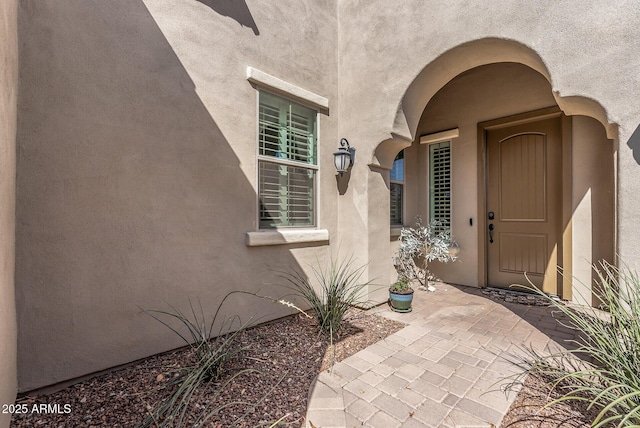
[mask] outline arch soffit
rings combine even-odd
[[[401,150],[411,145],[421,117],[426,105],[435,94],[452,79],[466,71],[484,65],[503,62],[514,62],[523,64],[537,71],[551,83],[554,97],[561,110],[568,115],[584,115],[594,118],[604,125],[608,138],[617,139],[618,124],[609,122],[606,110],[595,100],[582,96],[561,96],[559,90],[554,88],[550,73],[539,55],[532,49],[516,41],[496,38],[487,38],[461,44],[447,51],[424,67],[408,87],[398,106],[393,124],[390,138],[380,143],[376,148],[371,166],[377,166],[384,169],[390,169],[396,154]]]

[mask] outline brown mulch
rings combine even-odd
[[[249,329],[242,333],[239,346],[248,348],[242,359],[234,360],[225,367],[226,377],[208,385],[196,399],[195,408],[200,411],[208,404],[209,410],[235,402],[246,403],[227,406],[210,419],[205,426],[218,427],[239,426],[243,427],[268,426],[281,418],[284,425],[295,427],[303,425],[307,402],[307,395],[313,380],[319,372],[330,367],[332,359],[339,361],[403,328],[404,324],[353,309],[348,313],[334,345],[330,345],[328,337],[319,334],[316,321],[300,314]],[[34,396],[28,395],[19,397],[16,404],[27,404],[28,414],[13,414],[11,427],[131,427],[141,423],[149,414],[151,407],[170,394],[174,387],[170,384],[179,374],[179,370],[194,363],[195,359],[191,349],[184,348],[169,353],[153,356],[127,367],[75,384],[53,394]],[[42,404],[51,405],[41,413],[33,412]],[[248,368],[255,370],[250,372],[242,372]]]
[[[586,402],[578,401],[564,402],[546,406],[545,405],[562,396],[559,392],[552,390],[548,382],[535,375],[529,375],[526,379],[521,390],[510,407],[501,424],[500,428],[586,428],[591,427],[591,423],[596,417],[598,413],[595,409],[589,409]],[[609,424],[605,427],[613,427],[613,424]]]
[[[339,361],[403,328],[404,324],[353,309],[346,318],[337,341],[332,348],[327,337],[319,334],[316,322],[300,314],[249,329],[241,334],[239,346],[249,348],[242,359],[236,360],[225,367],[228,374],[216,383],[209,384],[196,400],[201,411],[208,402],[211,409],[224,404],[241,401],[245,403],[226,407],[204,425],[217,428],[235,425],[243,427],[268,426],[282,417],[282,425],[297,427],[303,425],[307,402],[307,395],[312,382],[319,372],[330,368],[332,359]],[[150,357],[134,364],[78,383],[49,395],[26,395],[19,397],[16,404],[25,404],[28,410],[28,414],[14,414],[10,427],[134,427],[141,423],[153,406],[172,392],[171,381],[175,379],[180,369],[195,363],[193,352],[188,347],[170,352]],[[558,396],[540,379],[530,375],[503,420],[500,428],[587,428],[596,415],[592,412],[588,412],[584,403],[564,403],[548,407],[543,406]],[[258,370],[248,373],[241,372],[248,368]],[[211,399],[221,388],[223,393]],[[231,383],[220,388],[229,378]],[[40,408],[44,404],[50,408]]]

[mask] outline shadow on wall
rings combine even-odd
[[[259,30],[247,5],[245,0],[196,0],[214,10],[218,14],[232,18],[242,26],[247,27],[252,29],[255,35],[259,35],[260,34]]]
[[[181,309],[188,308],[188,298],[198,298],[208,312],[231,290],[252,290],[265,283],[264,272],[268,265],[299,267],[287,247],[259,251],[245,246],[244,232],[255,229],[256,193],[240,167],[240,160],[196,92],[194,83],[142,0],[93,1],[79,0],[26,0],[20,2],[20,88],[18,138],[17,223],[16,238],[16,295],[19,327],[19,388],[24,391],[122,364],[181,344],[137,309],[166,308],[166,301]],[[237,302],[228,315],[280,316],[283,310],[249,300]]]
[[[349,169],[342,175],[338,174],[335,176],[336,184],[339,194],[340,195],[342,196],[346,194],[349,186],[349,184],[351,177],[351,169]]]
[[[451,147],[457,167],[453,171],[453,210],[475,213],[478,209],[476,195],[482,199],[485,191],[469,185],[478,179],[475,163],[478,156],[477,123],[556,105],[551,86],[546,77],[529,66],[511,61],[475,67],[456,76],[434,94],[425,107],[416,130],[417,136],[459,127],[461,138]],[[614,151],[612,142],[607,139],[606,129],[598,119],[574,114],[571,120],[573,137],[572,186],[571,196],[574,212],[566,219],[573,219],[574,236],[585,240],[589,236],[590,249],[585,245],[573,247],[573,251],[581,262],[589,255],[589,260],[613,260],[615,231],[614,224]],[[420,144],[416,136],[416,141],[405,153],[405,164],[408,180],[405,189],[406,219],[412,219],[417,213],[428,218],[428,180],[429,158],[428,145]],[[453,216],[455,233],[463,248],[474,248],[469,252],[463,250],[461,262],[484,263],[482,252],[478,249],[478,239],[483,246],[488,234],[476,235],[478,230],[487,231],[483,214],[478,216],[477,229],[471,229],[467,218]],[[436,275],[453,282],[471,284],[477,280],[472,270],[460,268],[459,264],[444,264],[436,263],[433,270]],[[635,141],[634,155],[640,162],[640,129],[636,131],[631,141]],[[392,160],[399,147],[386,143],[386,159]],[[485,163],[484,152],[480,157],[481,162]],[[562,224],[562,230],[566,230],[568,224]],[[473,233],[461,233],[466,229]],[[575,210],[579,207],[578,217]]]
[[[636,162],[640,165],[640,126],[638,126],[629,139],[627,144],[629,148],[633,150],[633,156]]]

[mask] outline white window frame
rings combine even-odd
[[[433,191],[433,178],[434,171],[432,159],[432,151],[436,145],[441,145],[446,144],[449,152],[448,173],[449,177],[448,181],[449,195],[448,199],[449,203],[448,212],[449,210],[448,227],[450,231],[453,223],[453,206],[452,202],[453,198],[452,173],[452,147],[451,140],[445,140],[443,141],[428,143],[428,163],[427,161],[429,177],[428,175],[428,206],[429,214],[428,212],[429,221],[441,219],[434,218],[434,202],[435,194]]]
[[[329,114],[329,99],[249,66],[246,71],[248,80],[255,89],[256,133],[255,148],[256,152],[255,173],[256,180],[255,231],[246,232],[246,245],[250,247],[302,243],[317,243],[322,242],[329,243],[329,233],[327,229],[320,228],[321,211],[320,194],[321,171],[319,167],[321,157],[321,137],[320,114]],[[317,114],[316,119],[317,128],[316,149],[316,174],[314,182],[314,226],[289,226],[281,228],[260,229],[259,158],[263,157],[259,153],[259,107],[260,103],[259,94],[260,89],[290,101],[316,110]],[[282,159],[283,164],[288,161]]]
[[[319,211],[319,189],[318,182],[320,179],[320,170],[319,166],[320,152],[320,114],[318,110],[287,97],[259,87],[257,91],[256,122],[256,190],[257,203],[256,220],[259,231],[287,230],[292,229],[314,229],[318,227]],[[315,154],[315,164],[298,162],[272,156],[261,155],[260,152],[259,130],[260,126],[259,122],[260,108],[260,93],[264,92],[292,103],[315,110],[316,129]],[[313,215],[312,224],[306,225],[279,226],[266,228],[260,226],[260,161],[281,165],[313,170],[314,171],[313,186]]]
[[[427,156],[426,163],[428,169],[427,190],[428,212],[429,221],[431,221],[432,204],[432,195],[431,189],[432,185],[431,180],[431,144],[449,143],[450,156],[449,159],[449,216],[449,228],[452,234],[453,232],[454,223],[453,202],[454,193],[453,188],[453,169],[454,171],[453,143],[454,139],[459,137],[459,128],[454,128],[448,130],[436,133],[424,135],[420,137],[420,143],[427,145],[426,156]]]

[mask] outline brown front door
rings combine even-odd
[[[558,239],[561,201],[561,124],[559,117],[487,131],[487,238],[488,284],[492,286],[507,287],[513,284],[527,284],[525,274],[534,285],[548,293],[557,294]]]

